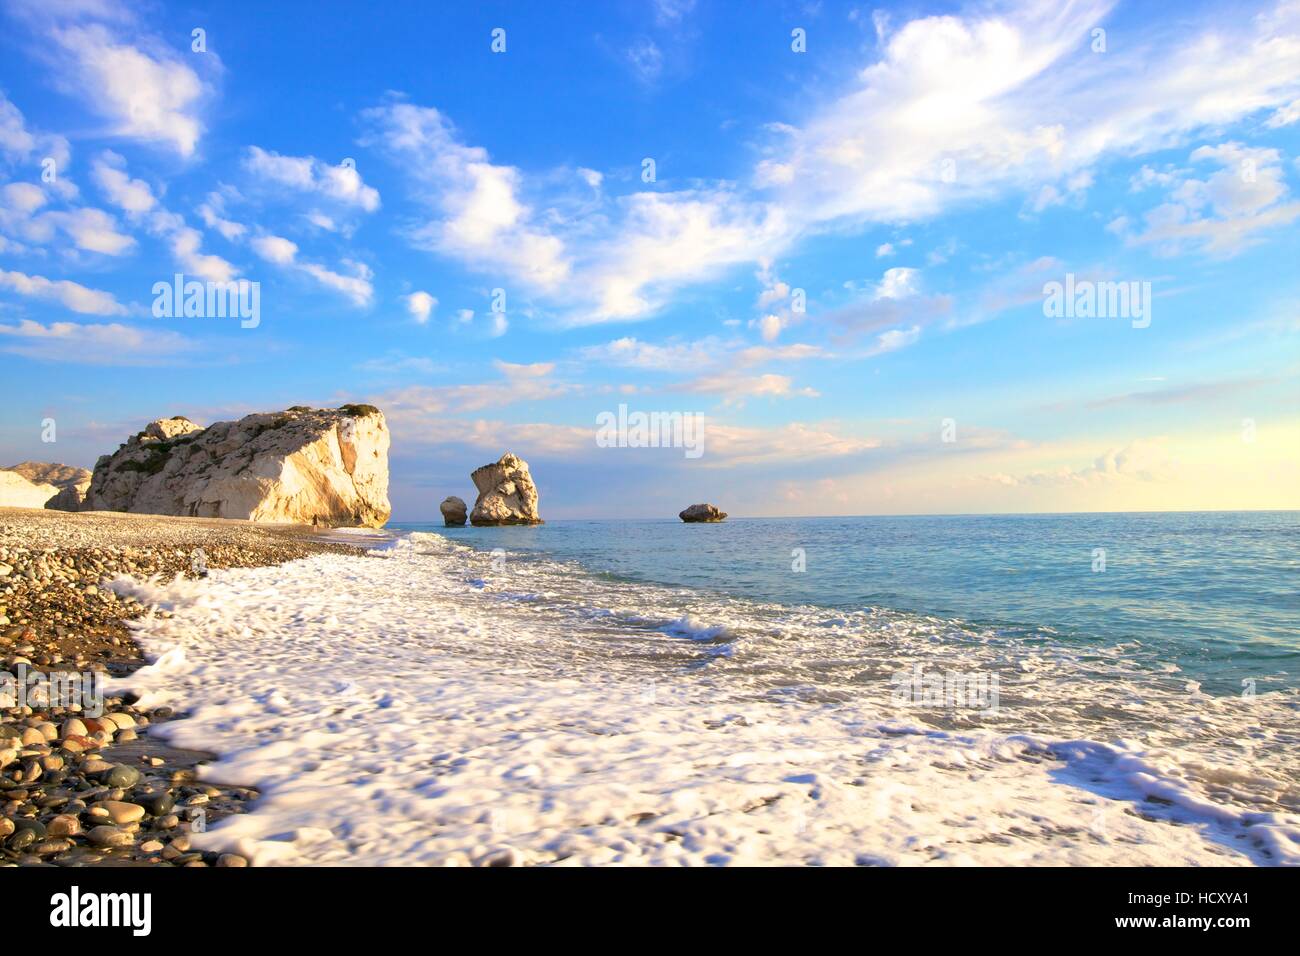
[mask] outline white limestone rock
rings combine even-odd
[[[78,511],[93,476],[88,469],[56,463],[26,461],[5,470],[17,473],[35,485],[52,485],[58,490],[45,504],[45,508],[67,511]]]
[[[32,482],[16,472],[8,470],[0,470],[0,507],[34,508],[43,509],[48,501],[60,493],[60,489],[54,485]]]
[[[526,462],[507,452],[496,462],[481,467],[472,472],[471,477],[479,494],[469,521],[475,526],[530,525],[543,523],[538,512],[538,495]]]
[[[350,527],[382,527],[392,512],[387,496],[389,433],[383,413],[373,406],[349,405],[336,409],[311,409],[298,405],[283,412],[254,414],[232,422],[219,422],[204,428],[180,417],[154,421],[114,452],[98,459],[83,509]]]

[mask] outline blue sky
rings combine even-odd
[[[431,518],[445,494],[470,495],[468,471],[510,449],[532,463],[546,517],[664,516],[700,499],[749,515],[1300,507],[1300,165],[1300,4],[1015,3],[874,5],[683,0],[618,4],[389,4],[362,14],[354,4],[4,3],[0,45],[0,356],[5,378],[0,461],[53,460],[88,466],[152,418],[182,413],[201,423],[299,404],[377,403],[393,424],[392,493],[396,520]],[[180,272],[195,280],[259,282],[261,317],[255,329],[226,318],[154,318],[152,286]],[[677,448],[598,448],[595,417],[624,403],[632,410],[701,414],[705,454],[690,460]],[[1045,313],[1045,283],[1150,282],[1150,325],[1119,316],[1062,318]],[[57,421],[57,442],[42,443],[44,419]]]

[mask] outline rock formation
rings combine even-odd
[[[336,409],[313,409],[298,405],[283,412],[254,414],[232,422],[219,422],[204,428],[180,416],[153,421],[111,454],[99,457],[82,510],[103,510],[335,526],[380,527],[392,512],[387,496],[389,435],[383,413],[369,405],[346,405]]]
[[[721,522],[728,515],[712,504],[704,503],[691,505],[679,513],[679,517],[683,522],[692,523]]]
[[[449,496],[439,505],[446,527],[463,526],[467,523],[467,504],[457,496]]]
[[[485,465],[472,472],[471,478],[479,492],[470,520],[474,526],[527,525],[543,523],[538,514],[538,494],[531,477],[527,463],[510,453],[506,453],[495,463]]]
[[[29,482],[54,486],[59,491],[45,503],[44,507],[57,510],[70,511],[78,511],[92,479],[92,473],[86,469],[61,464],[25,461],[6,470],[22,475]]]
[[[17,472],[9,470],[0,470],[0,507],[44,508],[47,502],[60,493],[60,489],[53,485],[43,483],[39,484],[30,481]]]

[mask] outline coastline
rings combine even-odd
[[[112,676],[107,712],[128,726],[90,727],[67,747],[62,713],[34,714],[4,724],[40,733],[4,771],[5,818],[37,821],[49,832],[3,849],[4,863],[218,865],[729,865],[1296,865],[1300,831],[1292,799],[1264,779],[1234,778],[1256,792],[1235,800],[1202,759],[1258,762],[1261,751],[1227,753],[1218,741],[1239,737],[1242,703],[1189,690],[1154,698],[1146,681],[1094,686],[1081,669],[1063,672],[1079,707],[1049,691],[1045,675],[1078,663],[1031,649],[1013,660],[1004,643],[968,642],[941,622],[900,613],[783,606],[699,590],[611,580],[545,557],[469,547],[454,535],[328,530],[158,516],[0,511],[0,560],[21,540],[74,563],[100,555],[99,581],[127,570],[110,600],[87,578],[26,588],[49,602],[3,600],[45,639],[0,646],[0,656],[41,666],[96,664]],[[792,646],[881,675],[904,664],[1001,674],[1005,711],[934,713],[889,701],[888,682],[791,681],[782,669]],[[1271,694],[1249,704],[1253,730],[1286,731],[1287,699]],[[1147,727],[1142,739],[1120,740],[1085,713],[1109,705]],[[84,607],[98,646],[69,646],[70,609]],[[98,812],[109,801],[143,807],[135,821],[100,824]],[[203,547],[215,574],[199,583],[189,561],[193,547]],[[1026,708],[1062,707],[1037,728],[1024,721]],[[185,827],[197,813],[216,831],[191,835]],[[12,777],[17,767],[42,771],[32,782]],[[65,762],[66,777],[44,767],[47,756]],[[141,780],[107,779],[123,765]],[[392,545],[370,560],[364,545]]]
[[[211,757],[206,752],[170,747],[149,731],[183,714],[172,708],[138,708],[127,697],[105,693],[101,718],[83,719],[77,710],[35,702],[0,712],[0,865],[245,865],[243,858],[191,849],[188,830],[197,819],[201,828],[243,810],[255,791],[198,781],[197,768]],[[0,671],[99,673],[111,679],[127,676],[146,662],[126,623],[149,613],[141,602],[116,596],[104,583],[122,573],[144,580],[202,576],[206,569],[264,567],[319,554],[363,555],[367,549],[327,529],[229,520],[102,512],[70,512],[0,507]]]

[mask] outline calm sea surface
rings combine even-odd
[[[1241,693],[1244,680],[1262,680],[1261,691],[1300,683],[1300,512],[1236,512],[1061,515],[732,519],[713,525],[687,525],[677,520],[553,521],[536,528],[444,528],[439,524],[394,523],[394,531],[432,531],[477,549],[505,548],[511,559],[572,561],[605,580],[663,585],[780,604],[852,611],[883,609],[963,622],[1014,642],[1049,643],[1085,653],[1091,648],[1131,647],[1134,658],[1157,668],[1173,667],[1211,693]]]

